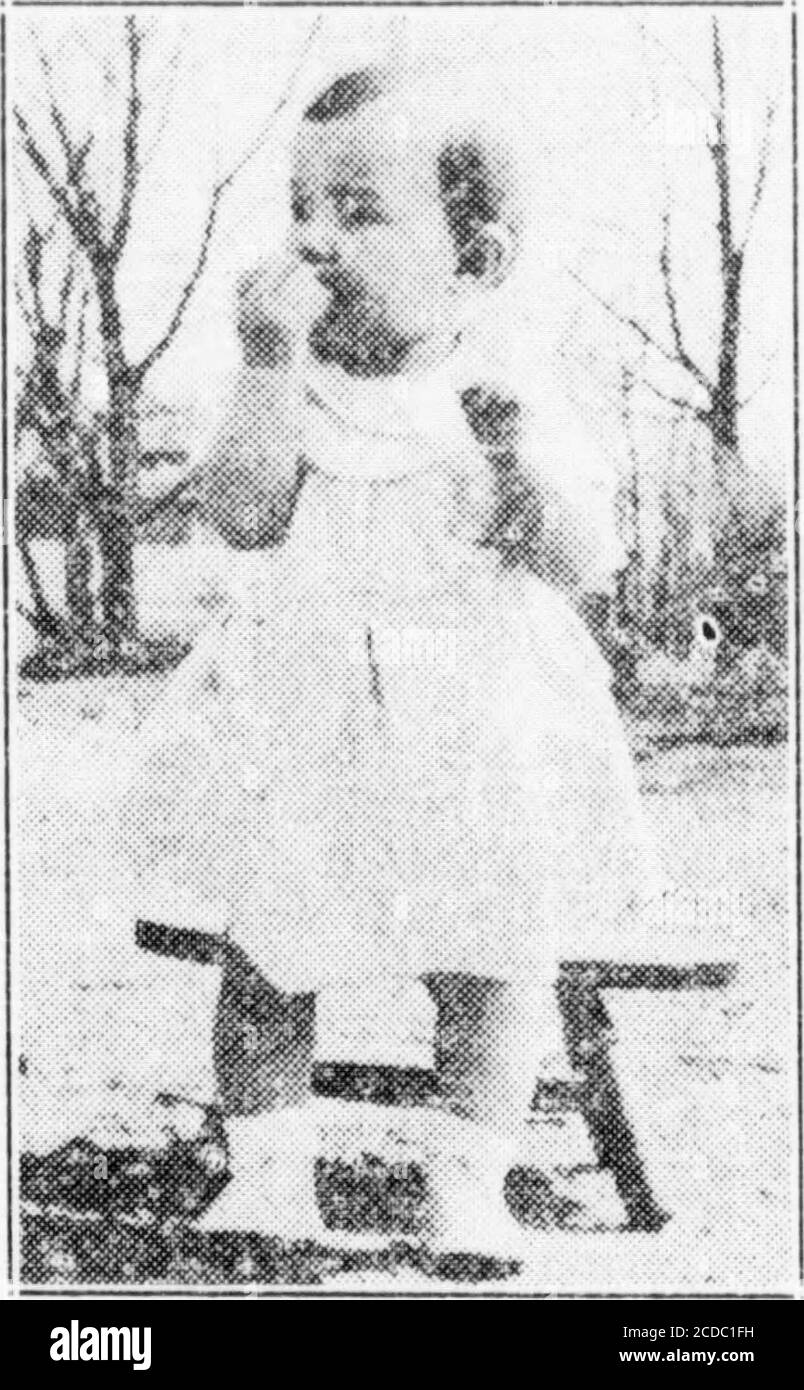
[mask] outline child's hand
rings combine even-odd
[[[280,369],[289,366],[293,353],[292,336],[286,306],[284,310],[280,300],[280,290],[291,272],[283,264],[275,261],[260,262],[239,279],[236,294],[236,323],[245,365],[252,368]]]

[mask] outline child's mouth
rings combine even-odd
[[[308,341],[313,356],[320,361],[337,364],[352,375],[369,377],[394,373],[401,368],[409,347],[407,339],[399,334],[387,317],[383,302],[358,278],[340,266],[330,264],[317,267],[314,279],[329,292],[329,303],[310,329]]]
[[[317,273],[316,277],[319,283],[332,293],[332,300],[344,305],[354,303],[364,296],[365,290],[353,277],[340,270],[324,268]]]
[[[333,287],[329,306],[313,325],[308,340],[313,356],[320,361],[338,364],[351,375],[369,377],[392,374],[401,369],[409,346],[407,339],[398,334],[365,292],[350,286],[345,294]]]

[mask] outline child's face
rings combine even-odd
[[[310,265],[332,296],[328,308],[311,330],[310,343],[315,354],[358,375],[379,375],[401,369],[412,346],[433,331],[448,328],[462,292],[455,251],[439,194],[435,156],[396,122],[388,103],[379,100],[349,118],[323,123],[304,122],[297,138],[291,191],[295,251]]]

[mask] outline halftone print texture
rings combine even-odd
[[[794,733],[790,717],[794,529],[791,16],[783,7],[263,7],[61,8],[44,4],[8,15],[12,498],[12,902],[20,1287],[457,1293],[782,1294],[794,1288]]]

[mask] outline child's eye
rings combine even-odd
[[[337,201],[337,208],[338,216],[343,225],[348,228],[354,228],[369,224],[382,222],[383,220],[378,208],[373,202],[359,195],[346,193],[341,195]]]
[[[308,221],[312,214],[312,199],[300,193],[294,193],[291,198],[291,215],[294,222],[299,223],[303,223]]]

